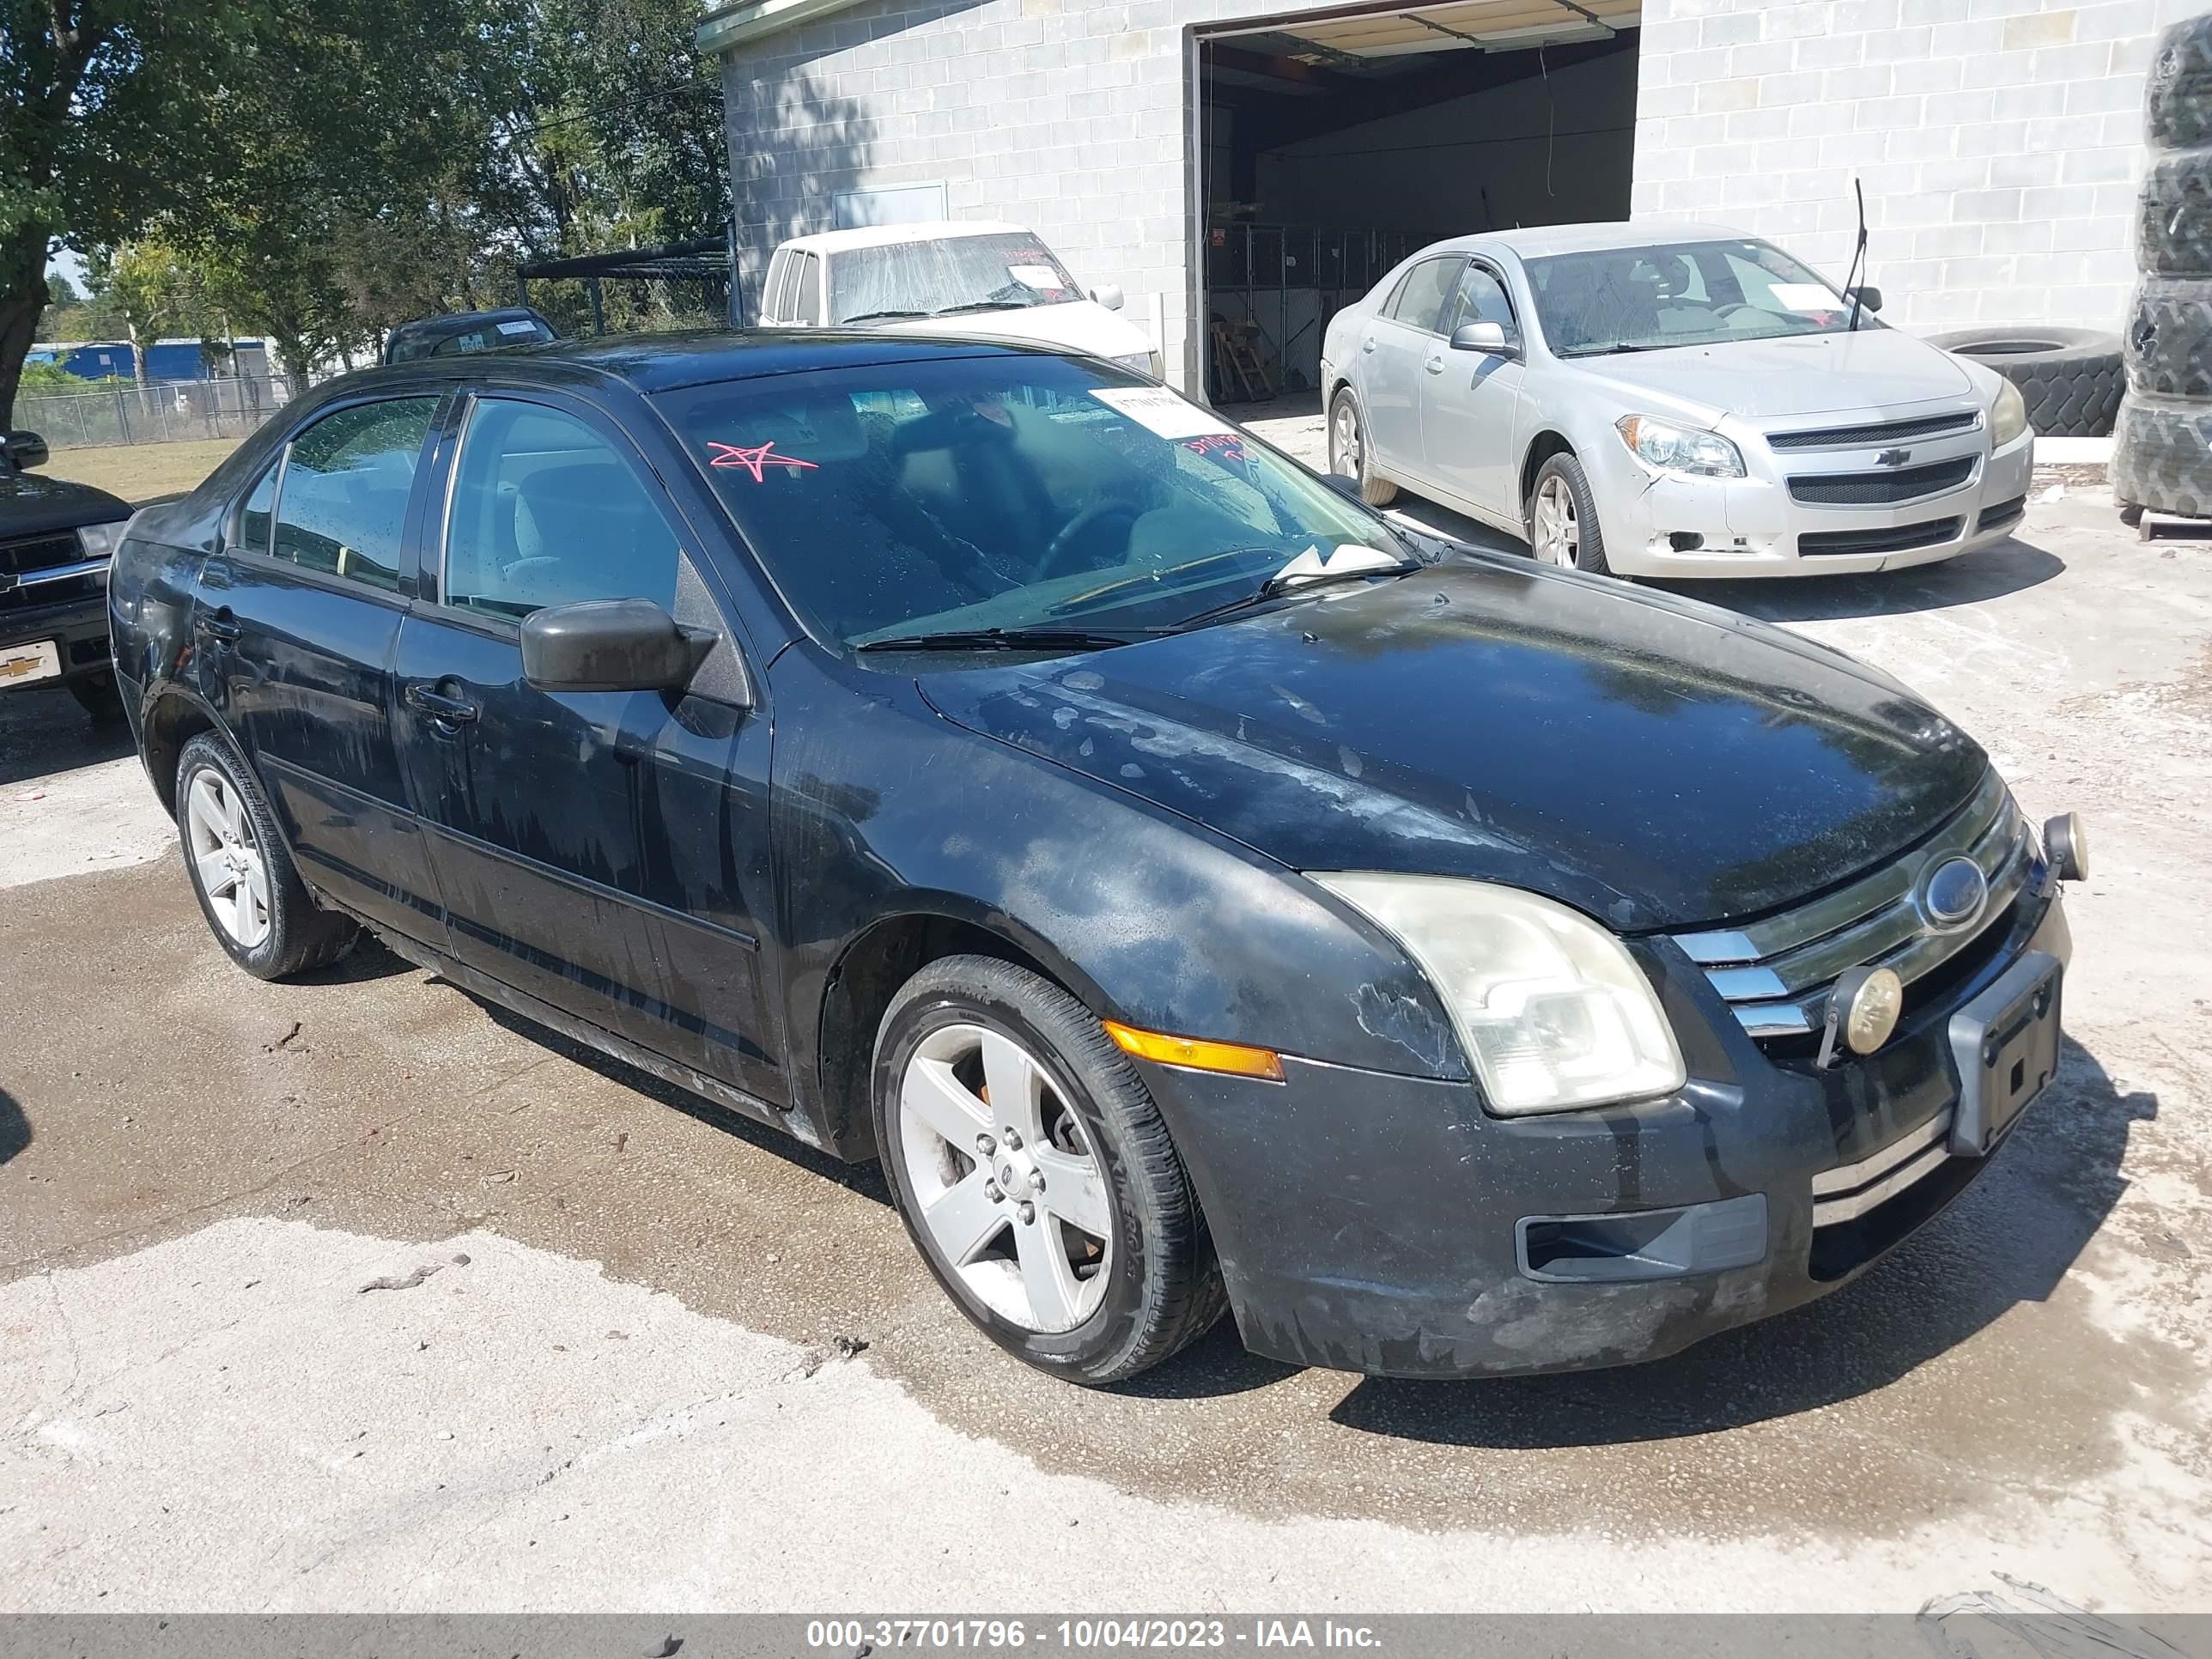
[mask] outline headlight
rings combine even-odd
[[[1682,1086],[1686,1074],[1678,1046],[1650,984],[1616,936],[1565,906],[1513,889],[1468,880],[1347,872],[1312,876],[1400,940],[1426,975],[1447,1009],[1493,1112],[1510,1115],[1559,1111],[1664,1095]]]
[[[111,559],[125,538],[128,520],[97,525],[78,526],[76,533],[86,559]]]
[[[2008,380],[2002,381],[1990,411],[1990,422],[1993,448],[2002,448],[2018,438],[2028,429],[2028,419],[2023,397],[2017,386]]]
[[[1161,378],[1154,353],[1145,353],[1115,356],[1109,359],[1115,365],[1133,373],[1156,380]]]
[[[1616,422],[1616,428],[1627,447],[1647,464],[1662,469],[1700,476],[1735,477],[1746,475],[1741,455],[1735,444],[1714,431],[1681,427],[1649,416],[1630,415]]]

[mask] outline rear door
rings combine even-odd
[[[231,518],[223,546],[204,567],[192,639],[224,716],[247,753],[307,882],[349,908],[400,933],[439,944],[444,934],[420,836],[408,811],[392,720],[391,663],[413,578],[409,532],[427,441],[442,404],[437,394],[351,403],[325,414],[295,434],[250,488]]]
[[[1415,480],[1426,475],[1419,421],[1424,362],[1440,342],[1440,319],[1465,258],[1451,254],[1423,260],[1412,266],[1380,311],[1367,321],[1359,342],[1358,373],[1368,441],[1386,471]]]
[[[1525,370],[1523,363],[1504,355],[1451,350],[1449,336],[1463,324],[1483,322],[1500,325],[1510,343],[1519,338],[1518,322],[1501,273],[1480,261],[1470,261],[1460,276],[1441,330],[1423,362],[1421,428],[1427,473],[1437,486],[1490,513],[1518,523],[1520,516],[1515,432]]]
[[[688,525],[623,432],[596,409],[552,393],[519,390],[479,392],[455,414],[460,434],[441,526],[428,529],[422,593],[401,629],[395,673],[403,753],[459,959],[528,994],[779,1104],[787,1097],[767,1025],[753,895],[766,893],[769,724],[764,708],[740,709],[714,700],[714,659],[690,695],[543,692],[523,679],[518,623],[538,607],[641,597],[724,637],[717,651],[742,651]]]

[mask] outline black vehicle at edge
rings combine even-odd
[[[11,430],[0,443],[0,692],[64,684],[94,718],[109,719],[119,714],[110,668],[105,586],[110,559],[132,509],[118,497],[87,484],[38,476],[31,471],[47,460],[47,446],[35,433]]]
[[[1231,1309],[1245,1344],[1279,1359],[1389,1375],[1477,1376],[1638,1362],[1809,1300],[1849,1279],[1959,1195],[2056,1067],[2065,931],[2057,884],[2084,862],[2072,815],[2031,829],[1974,741],[1893,679],[1823,647],[1710,606],[1498,556],[1423,544],[1199,408],[1094,361],[980,342],[817,334],[619,340],[395,366],[333,381],[290,406],[188,498],[137,518],[111,585],[117,665],[150,780],[185,828],[187,867],[219,943],[264,978],[333,959],[363,926],[453,982],[848,1160],[878,1157],[919,1250],[961,1310],[1013,1353],[1081,1382],[1110,1382],[1160,1361]]]

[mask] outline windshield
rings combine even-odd
[[[1823,280],[1775,246],[1748,239],[1588,252],[1528,260],[1528,270],[1546,340],[1553,353],[1563,357],[1842,331],[1850,325],[1850,304]],[[1879,326],[1869,315],[1861,314],[1859,328]]]
[[[1074,629],[1128,631],[1175,625],[1247,593],[1304,554],[1332,570],[1352,570],[1364,547],[1402,562],[1408,555],[1384,523],[1297,466],[1166,389],[1058,356],[998,355],[790,374],[669,391],[653,401],[705,472],[776,586],[818,640],[845,649],[896,636],[959,630]]]
[[[884,313],[933,315],[963,308],[1019,308],[1075,301],[1085,297],[1066,269],[1042,241],[1025,231],[896,242],[848,250],[833,257],[830,263],[831,322],[844,323]]]

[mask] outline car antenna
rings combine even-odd
[[[1868,234],[1864,212],[1863,183],[1855,176],[1854,188],[1857,208],[1857,230],[1856,247],[1846,286],[1851,299],[1851,307],[1846,331],[1856,331],[1860,316],[1863,294],[1855,281],[1864,274],[1862,269],[1868,245]]]

